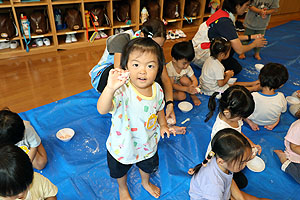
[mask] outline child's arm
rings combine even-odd
[[[290,143],[290,147],[292,151],[300,155],[300,145],[295,145],[297,144]]]
[[[190,94],[195,94],[197,93],[196,86],[193,85],[193,84],[188,87],[189,86],[185,86],[175,83],[173,79],[172,82],[173,89],[177,91],[186,92]]]
[[[250,6],[249,9],[254,12],[259,14],[259,15],[263,17],[264,16],[266,15],[266,10],[265,9],[261,9],[257,8],[254,6]]]
[[[232,180],[231,188],[230,189],[231,193],[231,197],[232,197],[236,200],[244,200],[243,194],[241,192],[234,180]]]
[[[259,129],[258,125],[251,120],[247,118],[245,118],[244,121],[248,123],[252,130],[255,131],[259,130]]]
[[[160,126],[160,133],[162,138],[164,138],[164,135],[166,132],[168,139],[170,135],[169,129],[167,125],[167,122],[165,116],[163,108],[162,110],[158,112],[158,122]],[[174,135],[175,137],[175,132]]]
[[[29,152],[28,155],[31,161],[32,163],[36,155],[37,151],[37,147],[31,147]]]
[[[254,144],[245,134],[241,132],[242,135],[247,139],[250,144],[251,147],[253,148],[257,148],[257,152],[260,156],[262,149],[260,145],[258,145]]]
[[[226,71],[225,71],[224,75],[224,79],[220,80],[217,80],[219,88],[220,87],[221,87],[225,85],[225,83],[226,85],[228,81],[234,74],[233,70],[228,70]]]
[[[192,82],[192,85],[196,87],[198,86],[198,81],[195,75],[192,75],[190,78]]]
[[[125,83],[127,79],[124,78],[122,79],[117,78],[125,71],[121,69],[111,69],[109,73],[107,84],[98,100],[97,105],[97,109],[100,114],[105,114],[112,110],[113,106],[112,100],[114,96],[115,91]]]

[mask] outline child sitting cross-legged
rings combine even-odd
[[[38,173],[33,171],[32,163],[27,155],[18,147],[13,144],[8,144],[0,146],[0,200],[12,200],[16,199],[33,200],[57,200],[56,196],[58,191],[57,187],[50,182],[47,178]]]
[[[210,52],[211,56],[207,58],[203,66],[200,78],[199,79],[201,87],[202,92],[206,95],[211,96],[214,92],[218,92],[223,93],[231,84],[228,83],[229,80],[234,74],[233,70],[229,70],[225,71],[225,68],[221,62],[229,57],[230,53],[231,45],[230,41],[225,38],[221,37],[222,38],[216,38],[212,39],[210,47]],[[254,81],[252,82],[237,82],[233,85],[240,85],[246,87],[250,91],[255,91],[259,90],[259,81]]]
[[[288,79],[288,72],[286,68],[282,65],[277,63],[267,63],[261,70],[259,75],[259,79],[261,87],[261,91],[252,93],[255,103],[255,107],[254,111],[245,121],[250,125],[251,129],[255,131],[259,129],[258,125],[264,126],[265,129],[272,130],[279,123],[281,114],[282,113],[286,112],[287,108],[287,102],[283,93],[275,91],[284,85]]]
[[[33,127],[31,125],[29,121],[23,121],[18,114],[13,112],[8,109],[0,110],[0,144],[14,144],[24,150],[28,155],[31,160],[33,167],[39,170],[43,169],[47,163],[47,155],[40,138]]]
[[[175,44],[172,48],[171,53],[172,57],[172,61],[169,62],[166,66],[168,74],[171,80],[174,91],[174,100],[178,100],[180,101],[186,99],[186,93],[190,94],[190,96],[194,104],[197,106],[201,104],[201,102],[196,95],[199,91],[197,90],[198,82],[197,78],[195,77],[194,72],[190,65],[190,63],[193,59],[195,55],[194,49],[192,43],[189,41],[184,41]]]

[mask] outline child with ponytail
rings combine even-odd
[[[213,138],[211,142],[212,149],[205,160],[200,164],[194,167],[193,172],[194,170],[193,176],[191,180],[189,194],[191,200],[205,200],[209,199],[220,200],[226,200],[233,199],[238,200],[242,199],[249,200],[261,200],[266,199],[256,197],[241,191],[237,186],[233,178],[233,173],[241,171],[252,157],[252,153],[250,144],[248,140],[236,130],[229,128],[219,130]]]
[[[212,39],[210,47],[210,52],[211,56],[206,60],[203,66],[202,71],[200,78],[200,83],[202,91],[205,95],[211,96],[215,92],[222,92],[226,90],[230,85],[228,82],[231,77],[234,76],[234,70],[229,70],[225,71],[225,68],[221,62],[223,60],[227,59],[230,53],[231,45],[230,41],[225,38],[221,37],[222,38],[216,38]],[[250,91],[255,91],[259,90],[259,84],[258,80],[253,82],[237,82],[233,85],[241,85],[246,87]]]
[[[221,97],[219,101],[219,111],[212,129],[211,136],[211,140],[219,130],[226,128],[231,128],[237,131],[246,138],[249,142],[252,148],[260,154],[261,152],[261,146],[255,144],[248,138],[243,134],[241,130],[243,123],[242,119],[246,118],[252,114],[255,106],[253,98],[251,94],[244,86],[235,85],[230,87],[222,93],[221,92]],[[205,122],[206,122],[212,117],[214,112],[216,109],[216,99],[215,101],[216,96],[220,94],[219,92],[216,92],[210,97],[208,105],[210,111],[207,115]],[[239,188],[244,188],[248,183],[247,179],[243,173],[239,172],[234,174],[234,179],[237,184]],[[210,142],[207,150],[206,157],[211,150],[211,144]]]

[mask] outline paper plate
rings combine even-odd
[[[297,97],[291,96],[287,96],[286,99],[288,103],[288,105],[300,104],[300,99]]]
[[[227,83],[230,84],[234,84],[236,82],[237,78],[230,78]]]
[[[247,163],[247,167],[252,171],[257,172],[262,172],[265,168],[265,163],[260,157],[256,156],[254,158]]]
[[[265,66],[262,64],[255,64],[255,67],[258,72],[260,72],[260,70]]]
[[[193,106],[192,104],[186,101],[183,101],[178,104],[179,109],[183,112],[190,112],[188,111],[192,110]]]

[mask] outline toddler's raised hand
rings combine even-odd
[[[232,78],[230,77],[234,76],[234,71],[232,70],[228,70],[226,71],[225,72],[225,77],[227,77]]]
[[[122,86],[127,81],[129,74],[128,74],[129,72],[122,69],[117,68],[115,69],[110,70],[107,82],[107,87],[111,89],[116,90]]]

